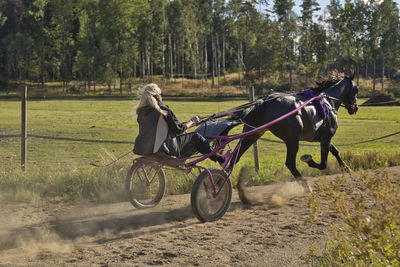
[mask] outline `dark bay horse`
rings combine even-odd
[[[337,73],[317,83],[318,87],[297,94],[275,93],[263,97],[257,100],[254,105],[235,115],[236,119],[241,119],[244,123],[243,132],[246,132],[269,122],[296,109],[306,101],[317,95],[324,93],[326,97],[313,101],[317,103],[307,105],[296,113],[276,123],[265,129],[245,137],[238,153],[236,163],[247,149],[268,130],[286,143],[287,152],[285,164],[297,181],[301,182],[307,190],[311,190],[296,167],[296,157],[299,146],[299,141],[319,142],[321,150],[321,163],[317,163],[312,159],[310,155],[302,155],[301,160],[307,163],[311,168],[325,169],[327,165],[327,160],[329,151],[335,156],[340,166],[348,170],[347,166],[340,157],[337,148],[330,142],[338,127],[337,120],[337,111],[342,104],[347,109],[349,114],[354,114],[358,111],[357,100],[358,87],[353,84],[354,72],[349,78]]]

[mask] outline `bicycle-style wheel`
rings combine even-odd
[[[219,219],[225,214],[229,207],[231,202],[232,194],[232,184],[229,178],[223,186],[220,192],[217,196],[214,196],[214,192],[210,178],[208,172],[203,171],[197,178],[192,188],[191,197],[191,206],[193,211],[195,215],[200,221],[205,222],[214,221]],[[222,169],[218,168],[210,168],[209,170],[212,175],[217,192],[227,177],[227,175]]]
[[[126,179],[125,184],[125,188],[128,195],[130,201],[132,205],[139,209],[150,208],[156,206],[160,202],[163,197],[165,193],[166,185],[166,181],[165,174],[163,170],[161,165],[157,163],[150,163],[148,164],[138,161],[133,164],[128,173]]]

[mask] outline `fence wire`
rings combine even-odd
[[[85,142],[94,143],[98,143],[121,144],[134,144],[134,142],[132,141],[107,140],[84,139],[74,138],[62,137],[42,136],[44,135],[27,134],[28,138],[34,138],[54,140],[67,141]],[[344,144],[335,144],[335,146],[347,146],[354,145],[371,142],[387,138],[395,135],[400,134],[400,131],[398,131],[393,133],[375,138],[370,139],[362,141]],[[20,134],[8,135],[4,135],[0,134],[0,139],[12,138],[21,137],[21,135]],[[284,142],[280,140],[276,140],[265,138],[260,138],[260,140],[275,143],[279,143],[284,144]],[[302,146],[308,146],[317,147],[320,145],[306,144],[302,144]]]

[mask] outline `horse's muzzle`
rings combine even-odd
[[[356,104],[351,105],[347,106],[348,113],[351,115],[356,114],[358,110],[358,105]]]

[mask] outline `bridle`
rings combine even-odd
[[[353,103],[349,103],[348,101],[342,100],[335,97],[329,96],[326,95],[326,98],[334,100],[339,102],[341,104],[338,106],[342,106],[344,107],[349,111],[356,111],[358,108],[358,106],[355,100]],[[355,91],[357,91],[358,93],[359,86],[355,85],[357,86],[352,86],[352,88],[351,93]],[[347,78],[351,80],[350,78],[346,77]],[[354,93],[353,97],[355,95]]]
[[[346,109],[350,108],[354,108],[353,109],[357,106],[357,103],[349,103],[346,101],[344,101],[335,97],[325,95],[325,98],[334,100],[340,102],[340,105],[338,105],[346,108]]]

